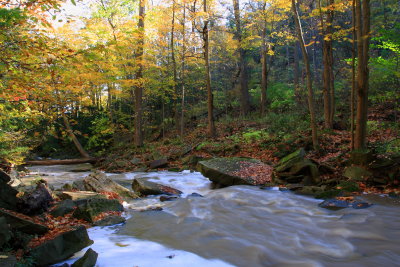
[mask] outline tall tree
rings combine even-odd
[[[334,88],[333,61],[333,47],[332,43],[333,25],[334,0],[328,0],[328,4],[325,8],[326,10],[324,13],[322,10],[321,0],[318,0],[319,16],[320,14],[321,31],[323,38],[322,44],[323,48],[323,73],[322,77],[323,83],[324,108],[325,128],[330,129],[333,127],[333,122],[335,106]],[[326,13],[326,21],[324,16]]]
[[[301,48],[306,69],[307,86],[308,92],[308,103],[310,115],[312,135],[313,148],[317,150],[319,149],[316,119],[314,103],[314,97],[312,85],[312,75],[310,65],[309,57],[308,52],[304,40],[302,28],[298,13],[296,4],[296,0],[292,0],[292,9],[296,26],[297,36]]]
[[[211,82],[210,62],[209,55],[209,22],[210,22],[209,18],[207,0],[203,0],[203,10],[205,15],[204,24],[203,28],[202,33],[204,52],[204,57],[206,73],[206,84],[207,92],[208,114],[208,133],[210,137],[214,137],[216,134],[213,111],[214,110],[213,97]]]
[[[145,12],[146,0],[139,0],[139,8],[138,31],[139,31],[137,49],[135,56],[135,58],[137,61],[137,69],[135,77],[138,82],[134,88],[135,98],[135,121],[134,123],[135,127],[135,131],[134,144],[139,147],[143,145],[143,131],[142,127],[143,107],[143,93],[144,83],[143,79],[144,57],[144,53],[145,31]]]
[[[366,149],[367,137],[367,124],[368,102],[369,76],[369,69],[368,65],[369,61],[369,52],[370,30],[370,0],[356,0],[355,10],[356,12],[356,26],[358,63],[357,68],[357,83],[356,87],[357,95],[357,114],[356,121],[355,144],[355,149],[361,150],[362,149]]]
[[[236,30],[235,32],[235,36],[238,41],[239,45],[239,59],[240,79],[239,77],[240,83],[240,95],[241,111],[244,116],[250,111],[250,104],[248,84],[248,68],[246,60],[246,50],[243,43],[243,29],[241,19],[240,8],[240,4],[239,0],[233,0],[233,4],[235,21]]]

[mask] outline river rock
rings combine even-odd
[[[265,164],[258,160],[245,158],[217,158],[209,160],[198,162],[198,168],[201,173],[208,178],[213,182],[219,185],[225,186],[238,185],[261,185],[265,184],[265,181],[259,181],[253,177],[244,175],[243,176],[239,176],[243,171],[244,169],[253,168],[270,168],[270,165]],[[267,172],[265,175],[268,176]]]
[[[90,248],[85,252],[84,256],[79,259],[72,264],[71,267],[93,267],[95,266],[97,261],[98,255],[95,251]]]
[[[149,168],[152,169],[160,168],[165,167],[168,165],[168,160],[165,158],[161,158],[163,159],[159,159],[151,161],[149,165]]]
[[[20,199],[18,205],[19,211],[25,214],[30,215],[35,215],[40,214],[48,210],[51,204],[54,200],[51,193],[45,183],[39,182],[36,187],[32,192],[28,192],[23,195]]]
[[[86,190],[100,193],[103,192],[112,192],[116,193],[122,197],[127,198],[138,198],[138,197],[135,193],[120,185],[113,181],[109,178],[103,173],[97,171],[84,178],[84,180],[83,181],[85,185]]]
[[[73,211],[76,206],[75,202],[70,199],[66,199],[66,200],[60,202],[56,204],[56,206],[51,210],[50,214],[55,218],[63,216]]]
[[[113,199],[100,199],[92,198],[94,199],[81,200],[77,203],[77,207],[73,214],[74,218],[82,219],[92,223],[95,221],[95,217],[101,213],[111,211],[124,211],[123,207],[117,200]]]
[[[123,223],[127,220],[124,217],[115,215],[111,215],[99,220],[94,222],[93,225],[96,226],[110,226],[122,223]]]
[[[6,243],[12,238],[12,234],[11,229],[9,225],[4,217],[0,217],[0,251],[1,249],[5,243]]]
[[[320,181],[318,168],[316,164],[310,160],[305,158],[305,149],[299,149],[299,150],[285,157],[279,161],[275,168],[274,182],[281,183],[300,183],[306,185],[311,185],[319,183]]]
[[[132,185],[132,189],[137,193],[144,196],[149,195],[159,195],[163,194],[170,195],[178,195],[182,194],[182,192],[174,188],[167,186],[162,185],[154,182],[149,181],[145,179],[134,179]]]
[[[38,267],[39,266],[47,266],[67,259],[75,253],[94,243],[90,240],[86,229],[84,226],[79,226],[79,227],[70,231],[61,234],[57,236],[53,239],[45,241],[44,243],[34,248],[30,252],[31,256],[33,257]]]
[[[176,196],[160,196],[159,200],[162,202],[171,201],[177,200],[179,198]]]
[[[16,196],[18,192],[17,190],[12,187],[7,183],[11,181],[11,180],[10,176],[6,173],[1,170],[0,171],[0,208],[2,208],[12,210],[17,210],[17,203],[18,199]]]
[[[346,208],[348,208],[350,204],[349,203],[348,201],[332,199],[329,199],[322,202],[318,205],[319,207],[331,210],[335,210],[334,211]]]
[[[47,227],[41,224],[36,223],[33,221],[28,217],[21,214],[15,214],[5,210],[0,210],[0,216],[4,217],[13,230],[17,230],[28,234],[44,234],[48,231]]]
[[[65,200],[69,199],[70,200],[77,201],[85,199],[100,198],[105,199],[107,198],[105,195],[89,191],[77,191],[73,192],[63,191],[59,196],[60,199]]]

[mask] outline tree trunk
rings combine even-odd
[[[211,75],[210,71],[209,52],[209,31],[208,27],[209,21],[207,18],[204,23],[203,33],[204,49],[204,55],[206,71],[206,83],[208,99],[208,133],[210,137],[215,137],[216,134],[213,113],[213,97],[211,85]],[[207,0],[203,0],[203,9],[204,13],[207,13]]]
[[[261,53],[262,71],[261,92],[261,116],[265,116],[266,112],[267,100],[268,72],[267,65],[267,51],[265,37],[266,39],[266,30],[265,26],[262,32],[262,49]]]
[[[333,6],[334,2],[333,0],[329,0],[330,7],[326,13],[326,25],[324,22],[324,15],[322,11],[321,4],[321,0],[318,0],[318,4],[320,15],[321,28],[323,40],[323,80],[324,109],[324,122],[325,128],[329,129],[333,129],[333,122],[335,106],[334,95],[334,85],[333,62],[333,49],[332,40],[333,26],[332,28],[333,20]]]
[[[32,161],[28,161],[23,164],[27,165],[70,165],[86,163],[95,163],[101,159],[93,158],[84,158],[82,159],[76,159],[56,160],[46,160]]]
[[[357,78],[357,115],[356,122],[355,145],[355,149],[366,149],[367,137],[367,114],[368,110],[369,68],[368,66],[369,58],[370,23],[370,0],[363,0],[361,5],[361,0],[356,0],[356,23],[357,41],[358,55]]]
[[[183,9],[182,30],[182,53],[181,58],[182,56],[181,76],[182,91],[181,100],[181,104],[180,133],[181,137],[183,137],[184,133],[184,128],[185,124],[184,119],[185,99],[185,61],[186,45],[185,41],[186,41],[185,35],[186,11],[186,4],[184,1],[183,5]]]
[[[240,5],[239,0],[233,0],[234,14],[236,27],[236,31],[235,35],[239,43],[239,57],[240,79],[240,91],[241,95],[240,99],[242,115],[247,115],[250,110],[250,105],[248,87],[248,73],[246,59],[246,51],[243,47],[242,40],[243,36],[242,35],[242,31],[240,15]]]
[[[134,125],[135,131],[134,144],[138,147],[143,146],[143,134],[142,123],[143,109],[142,104],[144,81],[143,82],[144,54],[144,43],[145,23],[144,25],[145,17],[145,10],[146,0],[139,0],[139,18],[138,23],[139,35],[138,39],[137,52],[135,56],[137,62],[138,68],[136,75],[137,84],[134,88],[135,98],[135,118]]]
[[[313,147],[315,151],[319,149],[317,132],[317,128],[315,115],[314,100],[312,84],[312,76],[309,59],[308,53],[304,42],[302,29],[298,13],[296,6],[296,1],[292,0],[292,8],[296,25],[297,35],[299,41],[303,56],[304,61],[306,68],[306,73],[308,93],[308,101],[311,123],[312,137]]]
[[[353,37],[352,50],[352,78],[351,85],[352,83],[351,94],[351,102],[350,106],[351,110],[351,144],[350,148],[352,152],[354,149],[354,141],[355,135],[354,137],[355,123],[355,104],[356,82],[356,73],[355,69],[356,51],[356,20],[355,15],[356,17],[355,4],[355,0],[353,0],[352,3],[352,23],[353,29],[352,33]]]
[[[89,154],[86,152],[73,132],[68,119],[66,115],[64,109],[61,113],[64,124],[66,128],[68,134],[72,140],[79,153],[80,153],[83,158],[90,158]]]
[[[175,55],[175,13],[176,5],[175,0],[173,0],[172,7],[172,11],[171,32],[171,44],[170,42],[171,50],[171,56],[173,72],[173,82],[172,89],[174,96],[174,111],[175,123],[177,131],[179,132],[180,127],[179,126],[179,116],[178,105],[179,99],[178,101],[177,80],[177,67]]]

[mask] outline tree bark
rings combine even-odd
[[[207,17],[204,22],[203,34],[204,48],[204,56],[206,72],[206,82],[208,101],[208,133],[210,137],[215,137],[216,133],[214,121],[213,110],[214,109],[213,102],[213,95],[211,85],[211,75],[210,71],[209,52],[209,31],[208,24],[209,26],[209,21],[208,17]],[[203,0],[203,10],[207,15],[207,0]]]
[[[308,53],[304,42],[302,29],[298,13],[296,6],[296,0],[292,0],[292,9],[294,16],[298,38],[302,52],[304,61],[306,68],[307,85],[308,93],[308,103],[311,121],[312,139],[314,151],[319,149],[316,121],[315,115],[314,100],[312,84],[312,76],[309,59]]]
[[[95,163],[101,159],[93,158],[84,158],[82,159],[76,159],[56,160],[47,160],[31,161],[27,161],[26,160],[25,165],[71,165],[85,163]]]
[[[143,99],[143,91],[144,83],[143,79],[144,57],[144,43],[145,23],[144,25],[145,19],[145,10],[146,0],[139,0],[139,18],[138,23],[139,35],[138,40],[137,51],[135,57],[137,62],[138,68],[136,75],[137,84],[134,88],[135,98],[135,118],[134,123],[135,133],[134,142],[135,146],[139,147],[143,146],[143,132],[142,125],[143,109],[142,105]]]
[[[172,89],[174,96],[174,112],[176,129],[179,133],[180,126],[179,128],[179,113],[178,106],[179,98],[178,100],[177,81],[177,67],[175,53],[175,13],[176,5],[175,0],[173,0],[172,5],[172,11],[171,32],[171,39],[170,43],[171,49],[171,57],[173,72],[173,82]]]
[[[355,145],[355,149],[361,150],[362,149],[366,149],[367,139],[367,119],[368,105],[369,73],[369,66],[368,68],[369,57],[370,24],[370,0],[363,0],[361,6],[361,0],[356,0],[356,23],[357,41],[358,55],[357,78],[357,115],[356,122]]]

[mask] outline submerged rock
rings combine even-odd
[[[90,248],[85,252],[84,256],[79,259],[72,264],[71,267],[94,267],[97,261],[98,255],[99,254]]]
[[[134,179],[132,185],[132,189],[137,193],[144,196],[149,195],[160,195],[164,194],[167,195],[178,195],[182,194],[182,192],[174,188],[167,186],[162,185],[154,182],[149,181],[145,179]]]
[[[127,220],[124,217],[115,215],[111,215],[104,218],[93,223],[94,226],[110,226],[122,223],[123,223]]]
[[[5,253],[0,252],[0,266],[3,267],[13,267],[17,266],[17,261],[16,256]]]
[[[90,240],[86,229],[83,225],[79,227],[70,231],[65,232],[57,236],[53,239],[45,241],[44,243],[32,249],[30,253],[36,262],[37,266],[47,266],[67,259],[75,253],[94,243]]]
[[[127,198],[138,198],[138,197],[135,193],[120,185],[113,181],[109,178],[103,173],[96,171],[88,176],[83,180],[86,190],[100,193],[103,192],[112,192],[116,193],[122,197]]]
[[[338,210],[343,209],[349,207],[349,203],[348,201],[332,199],[329,199],[324,201],[318,205],[319,207],[331,210]]]
[[[113,199],[98,199],[94,198],[94,199],[81,200],[77,203],[77,207],[73,214],[74,217],[76,218],[85,220],[91,223],[95,222],[95,217],[101,213],[111,211],[124,211],[123,207],[117,200]]]
[[[258,160],[245,158],[216,158],[211,160],[201,161],[198,164],[199,171],[213,182],[223,186],[240,185],[262,185],[270,181],[270,177],[271,173],[269,172],[270,166]],[[261,177],[260,174],[260,169],[261,171]]]

